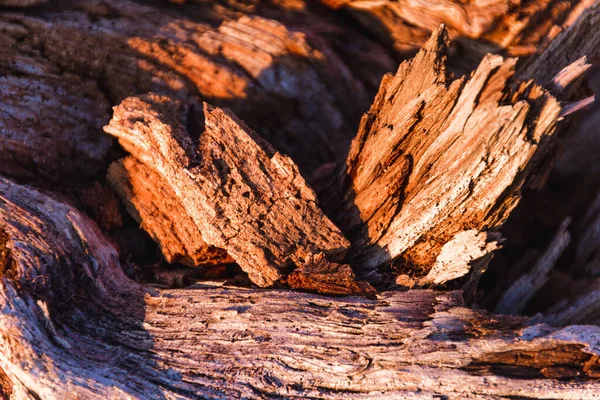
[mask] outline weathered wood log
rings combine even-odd
[[[448,39],[445,29],[440,27],[413,60],[404,62],[396,74],[385,77],[372,107],[364,117],[345,164],[335,172],[333,182],[320,189],[325,209],[352,242],[351,260],[361,278],[377,280],[382,266],[395,260],[401,273],[405,271],[420,279],[419,284],[439,284],[463,276],[469,271],[471,262],[496,249],[499,236],[495,232],[518,202],[519,189],[537,162],[536,156],[549,144],[561,111],[558,102],[542,88],[531,83],[517,83],[512,79],[516,60],[488,55],[469,78],[452,79],[447,77],[445,67]]]
[[[292,156],[305,174],[324,162],[339,160],[348,147],[361,114],[365,111],[382,75],[393,68],[395,64],[383,48],[354,30],[340,28],[334,15],[326,10],[298,12],[288,4],[237,7],[211,2],[183,8],[156,1],[145,4],[124,0],[62,0],[50,2],[43,8],[24,8],[24,14],[0,13],[0,67],[10,92],[0,94],[7,115],[0,119],[10,126],[0,134],[2,156],[13,154],[13,160],[0,163],[0,172],[18,178],[37,175],[36,167],[68,185],[73,177],[55,171],[61,166],[82,173],[107,166],[106,138],[99,128],[109,120],[109,108],[127,97],[152,91],[183,99],[193,97],[232,109],[281,151]],[[55,149],[44,156],[53,160],[42,160],[36,149],[49,147],[48,137]],[[29,115],[31,109],[39,110],[39,117]],[[82,157],[90,152],[88,164]],[[81,153],[81,159],[70,155]],[[364,59],[369,53],[369,65]]]
[[[299,397],[356,398],[430,398],[434,397],[487,398],[512,397],[569,399],[596,398],[600,390],[599,382],[592,379],[600,373],[597,327],[579,326],[557,329],[542,325],[529,326],[524,318],[494,316],[464,308],[458,292],[444,293],[426,290],[381,293],[376,300],[353,298],[338,299],[279,290],[262,291],[203,284],[184,290],[161,290],[135,283],[123,275],[115,249],[92,222],[75,209],[33,189],[0,178],[0,264],[3,270],[0,285],[0,363],[3,393],[15,399],[112,398],[254,398]]]
[[[104,129],[119,139],[119,143],[145,168],[126,170],[131,178],[112,178],[128,203],[145,205],[153,202],[151,195],[144,197],[144,192],[152,191],[158,196],[167,181],[170,190],[168,202],[175,204],[175,211],[168,205],[154,213],[146,213],[144,223],[152,226],[170,224],[176,228],[169,233],[177,235],[177,230],[192,229],[191,234],[179,238],[187,249],[199,248],[197,236],[209,246],[224,250],[247,272],[251,280],[259,286],[271,286],[289,270],[309,263],[313,256],[323,252],[330,262],[342,261],[350,244],[317,206],[315,193],[308,187],[291,159],[274,150],[270,145],[228,111],[213,107],[205,103],[198,109],[167,97],[153,94],[127,99],[115,108],[112,120]],[[148,170],[159,176],[156,188],[141,188],[137,181],[142,180],[145,185],[152,186],[154,182],[146,179]],[[133,185],[135,198],[127,198],[127,185]],[[186,250],[184,255],[193,260],[193,252]]]

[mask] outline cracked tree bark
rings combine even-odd
[[[581,57],[596,60],[596,34],[583,29],[598,19],[598,3],[532,1],[508,9],[508,2],[458,3],[343,2],[367,33],[336,12],[307,1],[180,1],[54,0],[46,1],[0,1],[0,38],[0,176],[0,204],[0,397],[13,399],[114,398],[165,399],[200,398],[537,398],[572,399],[600,397],[600,327],[570,324],[596,321],[597,285],[586,287],[588,295],[534,318],[495,315],[469,308],[465,300],[501,240],[497,230],[516,204],[521,186],[544,182],[553,154],[553,133],[566,108],[555,98],[588,69]],[[104,179],[106,174],[128,211],[159,245],[166,262],[201,268],[236,261],[258,286],[274,286],[278,289],[243,288],[203,281],[181,290],[136,282],[125,275],[131,264],[106,234],[124,218]],[[466,62],[445,59],[452,51],[441,27],[414,59],[402,63],[396,74],[385,76],[370,110],[358,124],[384,73],[393,69],[392,53],[416,51],[440,22],[440,10],[459,10],[446,19],[450,34],[462,47]],[[593,202],[575,239],[577,263],[595,265],[597,206]],[[392,269],[400,286],[453,284],[463,290],[378,291],[355,277],[384,282]],[[547,50],[520,68],[515,60],[483,53],[529,54],[536,45]],[[552,262],[540,263],[531,281],[539,286]],[[568,44],[573,45],[572,59],[551,56]],[[391,27],[389,8],[396,10],[391,39],[376,29]],[[472,74],[456,78],[445,72],[478,66]],[[554,37],[583,13],[570,30],[548,45],[543,36]],[[364,295],[344,298],[296,292],[288,288],[339,295]],[[580,86],[567,90],[569,101],[578,99]],[[302,176],[311,177],[322,203]],[[80,212],[84,203],[98,224]],[[564,229],[556,240],[567,247]],[[543,258],[555,262],[557,250]],[[342,2],[322,1],[336,9]]]

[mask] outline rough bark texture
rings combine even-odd
[[[192,267],[210,264],[214,265],[235,262],[224,250],[208,245],[203,239],[194,221],[179,201],[176,194],[168,183],[157,173],[131,156],[112,163],[109,169],[109,179],[130,213],[153,238],[161,247],[162,254],[169,263],[177,262]]]
[[[150,170],[159,176],[158,188],[150,190],[156,194],[162,189],[162,182],[168,182],[171,192],[169,202],[177,203],[176,207],[183,211],[181,223],[177,213],[154,213],[143,220],[152,225],[158,219],[158,224],[188,227],[192,221],[196,229],[192,241],[200,234],[206,244],[225,250],[258,286],[271,286],[288,270],[305,264],[313,256],[323,252],[330,261],[341,261],[350,245],[338,229],[318,208],[314,192],[308,187],[291,159],[274,150],[271,146],[229,112],[204,103],[199,110],[167,97],[153,94],[127,99],[115,108],[113,117],[105,131],[119,138],[119,142],[145,168],[128,171],[135,174]],[[142,176],[134,176],[133,181],[143,180],[147,186],[153,184]],[[138,187],[134,182],[126,181],[119,186],[131,185]],[[194,257],[186,252],[185,256]]]
[[[3,234],[3,263],[7,265],[0,286],[0,366],[10,385],[3,388],[15,399],[110,398],[290,397],[367,398],[430,398],[434,396],[469,398],[513,397],[571,399],[596,398],[600,384],[589,379],[600,373],[597,327],[579,326],[557,329],[542,325],[527,326],[527,320],[511,317],[497,317],[464,308],[458,292],[413,291],[381,293],[375,301],[362,298],[335,299],[286,291],[266,291],[201,285],[185,290],[161,290],[135,283],[123,275],[116,251],[94,224],[75,209],[37,191],[2,179],[0,183],[0,224]]]
[[[535,153],[543,153],[554,131],[561,109],[557,101],[540,87],[527,83],[518,84],[512,80],[516,60],[487,55],[471,77],[452,80],[446,76],[445,61],[448,40],[444,29],[440,27],[414,59],[403,63],[395,76],[386,75],[371,110],[364,116],[346,162],[331,186],[322,189],[324,202],[329,214],[351,241],[353,246],[352,260],[362,278],[377,280],[380,267],[395,259],[401,272],[409,271],[413,276],[424,276],[421,284],[440,283],[462,276],[468,272],[470,262],[495,249],[499,236],[492,231],[501,225],[518,201],[519,188],[536,163]],[[459,258],[464,260],[450,265],[447,260]]]
[[[59,68],[15,52],[3,43],[0,52],[0,82],[2,102],[0,108],[0,173],[32,180],[38,178],[67,182],[92,177],[105,167],[112,140],[101,132],[102,126],[109,121],[109,105],[95,85],[74,75],[60,72]],[[5,42],[6,36],[13,35],[26,40],[28,33],[22,26],[3,26],[10,34],[0,36],[0,42]]]

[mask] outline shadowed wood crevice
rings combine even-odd
[[[598,235],[598,195],[600,184],[597,178],[599,167],[596,156],[598,149],[597,137],[598,103],[590,104],[599,92],[598,74],[594,67],[599,61],[600,34],[594,28],[600,20],[600,2],[595,1],[570,27],[563,32],[538,56],[530,60],[518,73],[519,77],[532,79],[551,88],[554,93],[562,99],[566,109],[580,109],[573,118],[569,116],[560,131],[559,153],[555,163],[546,163],[548,183],[542,186],[534,185],[524,193],[523,199],[502,230],[507,239],[504,248],[490,265],[489,275],[483,277],[482,286],[486,295],[477,301],[488,308],[505,313],[545,314],[545,320],[554,324],[585,323],[598,324],[600,312],[597,307],[597,253],[600,242]],[[562,71],[553,77],[551,71]],[[572,221],[568,227],[564,226],[565,221]]]
[[[280,290],[237,289],[202,283],[185,290],[162,290],[138,284],[123,276],[116,251],[92,221],[73,208],[35,190],[0,179],[0,225],[7,234],[17,275],[0,282],[0,308],[6,310],[0,320],[0,367],[10,381],[15,398],[108,398],[289,397],[368,398],[454,396],[462,398],[492,398],[516,396],[569,399],[593,397],[600,388],[598,381],[588,380],[598,371],[597,327],[580,326],[558,329],[542,325],[529,326],[524,318],[495,316],[465,308],[460,293],[425,290],[380,293],[375,300],[353,297],[340,299]],[[540,371],[526,379],[512,377],[519,368]]]

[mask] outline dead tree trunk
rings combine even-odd
[[[598,19],[598,2],[532,2],[510,8],[508,3],[396,2],[302,2],[51,0],[40,6],[38,1],[0,1],[11,10],[0,14],[0,176],[0,203],[0,395],[12,399],[114,398],[167,399],[192,398],[600,398],[600,327],[582,325],[554,326],[578,321],[600,292],[591,284],[591,294],[536,318],[496,315],[468,308],[466,301],[501,240],[498,230],[513,209],[526,182],[542,186],[554,157],[556,128],[580,94],[581,86],[561,98],[561,90],[578,81],[589,66],[580,57],[595,60],[598,36],[583,29]],[[239,287],[204,281],[179,290],[137,282],[126,275],[133,261],[113,241],[126,218],[105,180],[109,181],[128,213],[160,247],[161,263],[208,269],[235,261],[257,286]],[[522,288],[536,288],[571,240],[566,221],[537,269],[505,294],[507,313],[523,307]],[[589,262],[596,239],[597,203],[593,203],[575,240],[581,263]],[[447,22],[453,39],[466,45],[467,62],[448,61],[449,37],[439,22]],[[510,54],[530,53],[534,45],[546,50],[520,68],[516,60],[482,54],[491,49]],[[421,46],[431,31],[435,33],[413,59],[402,63],[394,75],[380,76],[394,69],[393,57]],[[559,43],[574,43],[573,59],[566,63],[551,56]],[[398,286],[443,285],[450,281],[462,290],[399,290]],[[379,293],[354,275],[397,289]],[[574,24],[550,44],[543,36]],[[362,23],[365,33],[340,14],[347,12]],[[362,295],[344,298],[297,292],[293,289],[339,295]],[[94,222],[79,209],[93,207]],[[471,75],[450,76],[474,65]],[[311,178],[321,202],[303,176]],[[372,95],[377,97],[361,121]],[[393,26],[391,40],[381,35]],[[445,18],[438,10],[456,10]]]

